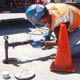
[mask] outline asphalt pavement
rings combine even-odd
[[[16,46],[14,47],[9,47],[8,50],[8,58],[16,58],[20,61],[16,62],[10,62],[7,64],[6,65],[3,61],[5,58],[5,50],[4,41],[5,43],[4,36],[8,35],[7,36],[9,37],[8,40],[9,43],[16,42],[23,42],[27,40],[29,40],[30,36],[30,33],[33,32],[31,31],[36,29],[33,27],[32,26],[27,20],[23,19],[17,19],[13,20],[7,20],[0,23],[0,80],[18,80],[15,78],[15,74],[19,72],[19,70],[24,69],[28,70],[32,70],[33,71],[35,75],[32,79],[27,79],[30,80],[80,80],[80,61],[79,57],[74,58],[75,61],[77,66],[77,72],[73,73],[59,72],[51,72],[50,70],[50,66],[52,62],[52,61],[56,59],[56,55],[57,47],[51,48],[52,49],[42,50],[40,46],[40,48],[34,48],[29,44]],[[3,79],[3,74],[1,74],[5,71],[8,71],[10,75],[10,79]],[[40,37],[40,35],[36,35],[39,37]],[[36,39],[35,35],[34,36]]]

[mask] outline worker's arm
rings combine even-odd
[[[56,40],[48,40],[50,41],[46,41],[45,40],[44,45],[51,46],[57,46],[57,44]]]
[[[46,33],[43,37],[46,39],[44,40],[50,40],[51,34],[51,32]]]
[[[54,30],[54,34],[55,34],[57,40],[53,39],[52,41],[50,38],[52,32],[48,32],[51,34],[48,34],[47,38],[49,38],[44,42],[44,45],[51,46],[57,46],[58,44],[58,40],[59,34],[60,26],[58,27]],[[66,25],[68,29],[69,23],[69,22],[64,23],[66,24]],[[50,37],[48,37],[48,36],[49,36]]]
[[[29,44],[33,45],[31,46],[35,48],[42,46],[57,46],[57,44],[55,40],[49,40],[47,41],[41,40],[37,41],[33,41]]]

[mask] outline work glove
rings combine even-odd
[[[44,36],[42,36],[46,39],[44,40],[50,40],[51,34],[51,32],[47,32],[49,33],[44,34]]]
[[[77,28],[76,30],[76,34],[79,38],[80,34],[80,28]]]
[[[32,41],[30,44],[31,46],[35,48],[40,47],[44,45],[44,41],[42,40],[38,40],[40,41]]]

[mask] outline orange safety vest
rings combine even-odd
[[[71,31],[74,30],[80,26],[80,10],[77,8],[71,5],[60,3],[49,3],[51,4],[47,4],[46,7],[49,11],[52,17],[52,20],[50,25],[49,23],[50,31],[52,31],[62,23],[64,23],[69,22],[70,24],[68,29]]]

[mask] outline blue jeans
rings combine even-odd
[[[69,39],[71,52],[72,55],[79,54],[80,54],[80,28],[76,29],[75,31],[69,32],[68,37],[69,35]]]

